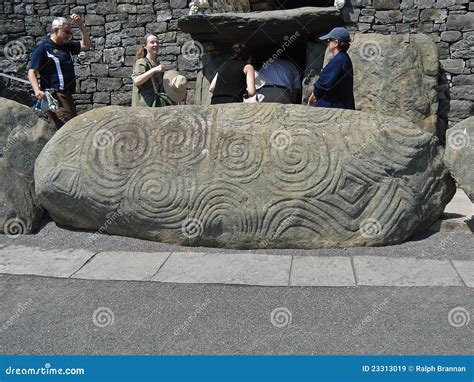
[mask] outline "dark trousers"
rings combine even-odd
[[[281,87],[275,87],[271,86],[265,86],[259,89],[259,93],[264,95],[265,97],[262,102],[265,103],[277,103],[288,104],[292,103],[292,98],[289,89]]]
[[[69,91],[58,91],[53,95],[58,101],[58,111],[55,113],[48,111],[47,114],[49,118],[54,124],[57,129],[61,128],[66,122],[77,116],[76,106],[71,94]]]

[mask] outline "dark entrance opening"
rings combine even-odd
[[[253,58],[253,62],[256,68],[260,68],[265,62],[269,62],[270,59],[276,59],[278,58],[287,59],[295,64],[299,68],[302,70],[302,75],[306,65],[306,46],[305,41],[301,41],[301,43],[295,43],[287,48],[284,45],[284,40],[281,44],[277,43],[270,45],[262,46],[257,49],[252,49]]]
[[[329,7],[334,5],[334,0],[267,0],[267,5],[269,9],[275,10],[282,9],[282,10],[293,9],[304,7]]]

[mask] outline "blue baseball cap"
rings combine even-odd
[[[319,38],[321,40],[325,40],[332,39],[341,41],[346,42],[350,42],[351,40],[350,35],[347,29],[343,27],[336,27],[331,30],[328,34],[324,35]]]

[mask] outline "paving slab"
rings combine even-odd
[[[429,229],[430,231],[437,232],[456,231],[471,234],[474,232],[474,205],[470,200],[463,190],[458,188],[453,198],[446,206],[443,214],[438,221],[435,222]]]
[[[290,283],[293,286],[355,286],[354,276],[350,257],[339,257],[335,258],[319,257],[295,256],[293,260]]]
[[[474,261],[453,261],[454,266],[466,285],[471,288],[474,288]]]
[[[0,273],[22,274],[57,277],[69,277],[81,268],[95,253],[91,251],[72,249],[44,250],[35,247],[15,246],[10,246],[0,250]]]
[[[353,258],[357,284],[367,286],[462,286],[463,284],[456,272],[454,268],[448,260],[425,260],[413,258],[408,258],[396,259],[383,257],[357,256]]]
[[[450,202],[446,206],[444,212],[448,214],[455,214],[460,215],[464,218],[467,219],[471,218],[474,214],[474,203],[471,202],[469,198],[463,190],[458,188],[454,196]]]
[[[74,278],[104,280],[131,280],[146,281],[151,279],[163,264],[169,256],[170,252],[159,253],[106,251],[97,254],[78,271],[72,277]]]
[[[212,254],[189,252],[184,253],[175,253],[171,254],[167,261],[157,274],[151,281],[182,283],[208,283],[252,285],[267,286],[287,286],[289,282],[289,277],[291,265],[291,256],[244,253],[234,254]]]

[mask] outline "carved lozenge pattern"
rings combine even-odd
[[[117,218],[106,226],[108,232],[182,244],[248,248],[269,247],[295,247],[310,248],[326,246],[376,245],[400,242],[410,236],[423,221],[425,212],[435,215],[442,212],[440,200],[451,192],[449,180],[443,169],[431,164],[440,155],[430,134],[422,132],[406,121],[374,114],[291,105],[244,105],[235,104],[205,107],[185,106],[158,109],[110,107],[92,111],[76,118],[59,131],[40,156],[37,166],[37,188],[53,218],[65,225],[99,228],[108,212],[119,211]],[[361,235],[361,228],[367,221],[376,223],[377,235]],[[191,234],[185,230],[190,221],[197,230]],[[75,139],[76,146],[64,144]]]

